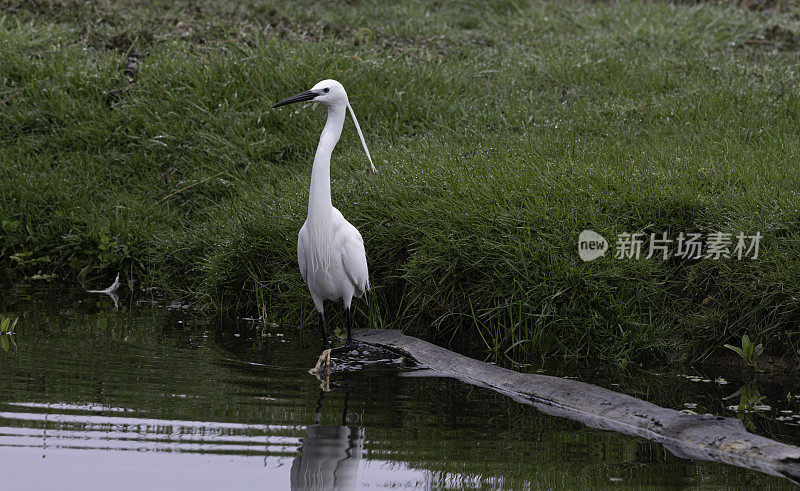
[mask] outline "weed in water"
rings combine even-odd
[[[0,316],[0,349],[7,352],[14,341],[11,336],[15,331],[19,318],[14,318],[13,322],[10,317]]]
[[[737,417],[743,422],[746,427],[752,431],[755,430],[754,414],[758,412],[770,408],[762,404],[766,397],[761,395],[755,380],[751,380],[732,394],[722,399],[729,400],[739,396],[739,401],[738,405],[728,409],[735,409],[737,413]]]
[[[760,357],[764,350],[762,344],[754,345],[750,340],[749,336],[743,334],[741,348],[728,344],[723,345],[727,348],[737,353],[748,365],[752,370],[757,370],[757,364]]]
[[[10,335],[15,333],[14,332],[17,324],[20,318],[14,318],[13,320],[9,317],[4,317],[0,316],[2,318],[0,321],[0,334]]]

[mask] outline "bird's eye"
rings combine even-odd
[[[325,93],[327,93],[331,90],[328,88],[324,88],[323,91]]]

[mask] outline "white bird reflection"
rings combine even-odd
[[[301,455],[294,459],[291,469],[291,490],[350,490],[356,488],[358,467],[362,458],[364,435],[364,428],[351,424],[358,421],[358,414],[348,414],[349,387],[346,386],[341,425],[320,425],[322,405],[325,391],[321,391],[315,414],[315,424],[308,426],[308,435],[304,438],[300,451]]]

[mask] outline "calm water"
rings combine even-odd
[[[0,313],[22,316],[8,351],[0,350],[0,456],[4,489],[179,488],[300,489],[323,485],[329,489],[430,487],[441,488],[482,487],[494,488],[632,486],[792,486],[788,481],[721,464],[692,462],[676,458],[659,445],[637,438],[591,429],[572,421],[550,417],[497,394],[447,379],[400,377],[397,371],[381,364],[336,377],[331,392],[321,392],[319,380],[308,374],[318,355],[318,345],[306,346],[289,332],[263,335],[246,326],[226,326],[224,332],[215,323],[170,303],[153,303],[145,298],[123,298],[118,312],[108,297],[72,291],[47,291],[19,286],[7,287],[0,297]],[[743,380],[712,381],[718,374],[700,374],[696,381],[679,374],[640,373],[591,381],[670,407],[732,416],[737,399],[723,400],[743,384]],[[754,382],[765,398],[752,420],[754,430],[785,442],[800,444],[800,390],[781,380],[774,383]]]

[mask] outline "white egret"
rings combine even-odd
[[[324,104],[328,108],[327,120],[319,141],[312,167],[307,218],[298,235],[298,261],[301,274],[307,284],[319,316],[319,322],[325,350],[330,349],[323,307],[323,300],[342,301],[345,307],[347,331],[347,347],[352,345],[351,327],[353,322],[351,304],[353,297],[360,298],[370,288],[366,254],[362,236],[354,226],[347,221],[337,209],[331,205],[330,168],[332,152],[341,135],[345,118],[345,108],[349,109],[373,172],[376,171],[359,125],[348,99],[347,93],[341,84],[334,80],[323,80],[309,90],[276,103],[273,108],[297,102],[310,101]]]

